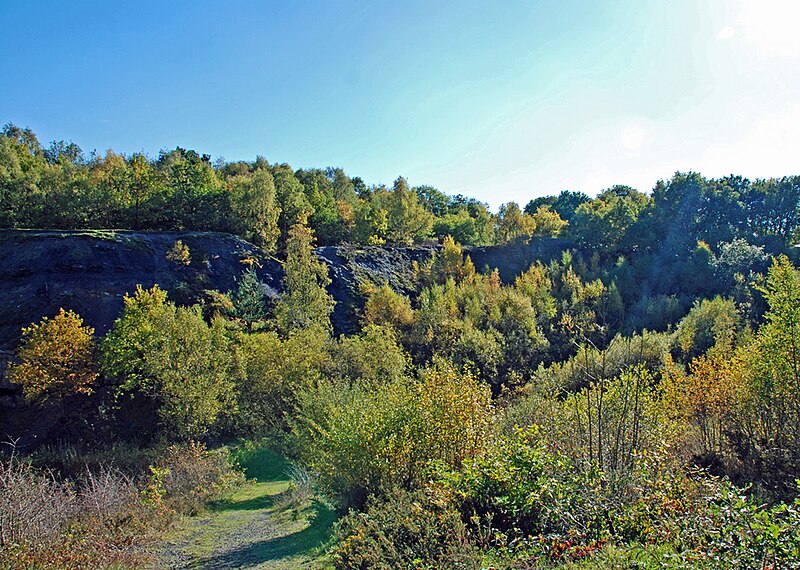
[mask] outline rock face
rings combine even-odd
[[[76,311],[100,336],[107,332],[122,309],[124,295],[132,293],[138,284],[146,288],[158,283],[177,303],[192,304],[205,290],[230,291],[235,289],[243,271],[253,262],[260,279],[266,284],[266,293],[275,299],[280,294],[283,273],[279,263],[245,240],[229,234],[193,232],[76,231],[71,232],[16,230],[0,232],[0,351],[16,349],[22,327],[57,313],[60,307]],[[430,259],[437,247],[427,246],[401,248],[348,246],[320,247],[316,253],[329,267],[332,281],[330,291],[336,301],[332,324],[336,333],[352,333],[358,329],[358,314],[364,299],[362,283],[387,284],[406,294],[414,294],[414,263],[422,264]],[[570,246],[567,241],[547,239],[501,246],[468,249],[477,269],[498,268],[503,279],[507,282],[537,259],[548,261]],[[189,260],[170,260],[168,254],[179,239],[189,250]]]
[[[253,245],[235,236],[215,233],[155,233],[120,231],[61,232],[21,230],[0,232],[0,349],[15,348],[22,327],[37,322],[44,316],[54,316],[61,307],[78,312],[98,335],[105,334],[122,309],[124,295],[133,292],[139,283],[147,289],[156,283],[167,290],[174,301],[184,301],[206,289],[225,291],[234,289],[248,259],[259,259],[263,266],[257,271],[274,297],[282,274],[279,263],[268,259]],[[189,249],[190,264],[169,260],[167,254],[178,239]]]

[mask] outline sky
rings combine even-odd
[[[382,1],[267,1],[73,2],[0,0],[0,74],[0,122],[32,128],[43,142],[66,139],[88,151],[144,152],[151,156],[179,146],[227,160],[253,160],[258,155],[299,168],[337,166],[371,184],[388,184],[401,174],[413,185],[429,184],[449,194],[463,194],[488,203],[493,209],[510,200],[523,205],[530,199],[570,189],[593,195],[615,184],[627,184],[645,192],[677,171],[698,171],[711,178],[736,173],[752,178],[800,174],[800,32],[800,0],[722,0]]]

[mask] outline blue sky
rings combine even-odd
[[[264,157],[296,167],[338,166],[370,183],[390,183],[401,174],[413,184],[431,184],[450,194],[463,193],[496,206],[572,188],[592,195],[618,182],[647,191],[677,170],[697,170],[711,177],[735,172],[752,178],[800,173],[800,35],[792,28],[800,19],[800,3],[789,0],[654,0],[505,2],[395,1],[351,2],[23,2],[0,0],[0,71],[0,121],[31,127],[43,141],[66,138],[89,150],[144,151],[154,157],[160,149],[181,146],[231,160]]]

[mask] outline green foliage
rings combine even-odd
[[[568,223],[560,217],[558,213],[546,205],[542,205],[531,215],[532,225],[532,235],[554,238],[558,237],[566,227]]]
[[[590,490],[598,483],[599,473],[594,471],[583,473],[565,456],[547,450],[536,428],[517,432],[511,437],[497,441],[488,454],[468,463],[462,471],[443,474],[442,483],[465,518],[470,521],[480,533],[490,533],[492,542],[501,547],[531,536],[557,534],[566,535],[578,525],[578,529],[585,535],[593,524],[594,510],[601,508],[586,491]]]
[[[176,430],[179,435],[186,437],[199,437],[205,435],[221,414],[233,412],[233,389],[236,372],[222,321],[216,319],[209,328],[198,310],[179,308],[157,324],[161,334],[153,340],[144,359],[144,366],[153,385],[143,385],[144,390],[155,389],[159,403],[159,416],[165,426]]]
[[[326,331],[330,330],[330,317],[335,303],[325,288],[331,283],[326,265],[314,257],[313,248],[314,239],[312,230],[302,223],[297,223],[291,228],[287,241],[287,255],[284,264],[284,292],[280,299],[276,308],[276,316],[279,329],[286,334],[312,327],[318,327]]]
[[[252,175],[240,175],[231,179],[229,197],[234,231],[261,246],[268,252],[274,252],[279,232],[278,221],[281,209],[276,200],[276,190],[273,176],[267,168],[261,168]]]
[[[575,213],[570,222],[571,233],[578,243],[588,248],[599,248],[611,251],[617,250],[626,234],[642,213],[652,204],[649,197],[627,186],[616,186],[603,192],[593,201],[585,202],[576,208]]]
[[[687,316],[682,319],[678,325],[676,340],[683,354],[687,361],[703,354],[713,346],[719,344],[733,346],[737,332],[741,327],[741,318],[732,300],[716,297],[712,300],[697,301]]]
[[[341,509],[362,506],[369,495],[396,485],[411,489],[422,484],[426,467],[430,461],[439,460],[457,468],[465,459],[481,454],[492,422],[492,412],[488,389],[468,375],[461,374],[444,365],[425,372],[418,382],[402,379],[376,386],[362,383],[346,384],[327,381],[301,394],[297,418],[293,427],[297,448],[302,458],[317,475],[323,488]]]
[[[252,330],[254,324],[261,321],[265,320],[268,315],[268,311],[267,304],[265,300],[265,289],[264,284],[260,281],[255,269],[251,264],[241,275],[238,287],[232,299],[236,316],[242,320],[247,325],[248,330]]]
[[[397,329],[402,330],[414,323],[415,316],[408,297],[396,292],[388,285],[383,285],[371,291],[365,304],[362,321],[366,325],[391,326]]]
[[[510,202],[501,206],[498,213],[496,225],[496,234],[498,243],[506,243],[521,238],[529,238],[534,233],[534,223],[531,216],[521,211],[518,204],[514,202]]]
[[[381,384],[399,382],[406,374],[411,360],[398,342],[397,335],[392,328],[373,325],[367,325],[359,336],[343,337],[332,347],[328,374],[348,382],[361,382],[365,385],[379,386]]]
[[[480,553],[468,536],[468,532],[458,512],[448,505],[442,505],[432,493],[424,490],[410,492],[395,488],[380,497],[373,497],[367,502],[364,513],[352,511],[340,520],[337,531],[337,539],[330,555],[336,569],[373,569],[398,568],[441,570],[474,568]]]
[[[102,365],[104,374],[118,382],[118,391],[139,393],[148,396],[156,402],[159,418],[164,427],[183,437],[201,437],[212,427],[222,413],[232,411],[234,381],[236,369],[222,320],[215,320],[209,327],[197,308],[177,308],[166,300],[166,294],[156,287],[145,291],[139,286],[134,297],[125,297],[125,309],[102,344]]]
[[[123,389],[132,388],[148,381],[143,361],[153,339],[159,332],[156,327],[158,323],[170,309],[167,300],[167,293],[156,285],[147,291],[138,285],[133,296],[125,295],[123,312],[101,344],[100,362],[104,375],[120,382]]]
[[[471,216],[469,212],[465,209],[461,209],[453,213],[448,213],[438,218],[434,221],[432,229],[433,233],[437,237],[442,238],[446,236],[451,236],[458,242],[467,245],[487,245],[486,229],[481,228],[482,219],[477,219]],[[486,219],[488,219],[488,212],[484,211],[486,214]]]
[[[281,209],[276,200],[275,182],[270,171],[264,167],[251,174],[244,174],[231,178],[229,182],[229,198],[234,232],[245,237],[270,252],[274,252],[279,233],[278,220]]]
[[[316,169],[299,170],[294,174],[302,184],[304,193],[307,201],[310,206],[309,219],[316,231],[322,244],[327,245],[340,241],[345,238],[343,223],[331,180],[324,171]],[[295,218],[295,222],[300,218]]]
[[[557,415],[553,418],[550,429],[560,433],[556,438],[564,452],[574,458],[591,462],[611,474],[630,471],[636,454],[656,449],[664,438],[660,399],[651,376],[642,366],[625,370],[612,380],[598,380],[579,392],[569,396],[557,406]]]
[[[272,166],[272,171],[277,200],[281,208],[278,218],[278,225],[280,232],[280,245],[285,246],[289,231],[301,218],[306,219],[314,211],[305,194],[303,186],[297,178],[289,165],[285,164]]]
[[[502,286],[496,274],[488,277],[476,275],[474,279],[466,280],[457,285],[451,278],[444,285],[434,285],[421,291],[418,301],[417,319],[411,334],[411,342],[418,357],[429,359],[435,355],[446,356],[460,366],[471,368],[483,379],[498,387],[508,383],[518,383],[541,359],[547,346],[532,299],[512,287]]]
[[[745,375],[748,388],[747,403],[752,424],[749,428],[755,431],[758,446],[767,448],[774,447],[785,450],[792,465],[797,465],[800,458],[800,277],[797,271],[784,256],[774,261],[770,269],[764,291],[770,309],[765,316],[766,322],[758,331],[752,344],[742,349],[746,365]]]
[[[430,233],[433,223],[433,215],[420,204],[417,194],[409,189],[406,180],[400,176],[395,182],[391,193],[387,201],[387,237],[389,242],[397,244],[409,244],[425,239]]]
[[[429,279],[425,280],[432,283],[443,284],[449,279],[453,279],[457,285],[463,281],[472,279],[475,274],[475,268],[469,256],[464,256],[462,248],[460,244],[456,243],[452,236],[446,236],[443,241],[441,252],[435,252],[431,260],[431,264],[429,270]]]
[[[239,432],[254,436],[262,436],[286,431],[287,415],[293,412],[300,394],[312,388],[321,378],[329,359],[327,335],[318,330],[310,329],[295,333],[286,340],[282,340],[273,332],[251,334],[240,337],[236,349],[242,372],[236,387],[238,410],[234,419],[235,429]]]
[[[765,568],[797,567],[800,507],[793,484],[800,464],[800,277],[786,257],[777,257],[764,280],[769,255],[788,251],[798,235],[798,177],[751,181],[733,176],[711,181],[696,173],[679,173],[655,186],[652,197],[618,185],[593,198],[569,191],[531,200],[524,210],[509,202],[493,217],[485,204],[397,179],[391,189],[368,186],[337,168],[296,170],[264,160],[211,165],[211,157],[178,147],[151,160],[142,155],[84,155],[76,145],[62,141],[43,148],[32,132],[7,125],[0,137],[0,227],[192,229],[236,232],[270,252],[285,251],[284,291],[273,323],[268,322],[263,286],[253,266],[244,272],[231,298],[206,290],[203,309],[176,307],[157,286],[125,298],[125,309],[102,344],[99,363],[113,393],[98,413],[123,431],[134,416],[152,437],[267,436],[291,445],[339,508],[366,508],[343,519],[332,559],[342,568],[498,566]],[[420,293],[411,300],[377,278],[361,285],[366,301],[358,334],[332,339],[328,267],[314,255],[314,235],[324,244],[355,243],[410,245],[437,236],[444,245],[403,287]],[[8,371],[30,400],[57,400],[66,406],[94,389],[98,375],[91,330],[72,312],[25,328],[18,361]],[[46,495],[67,506],[52,516],[55,530],[36,546],[0,535],[0,566],[11,559],[23,567],[88,565],[92,540],[112,551],[117,543],[81,536],[94,518],[72,520],[76,487],[16,464],[0,470],[3,514]],[[167,450],[132,494],[136,508],[105,517],[102,524],[196,511],[233,476],[222,458],[194,446]],[[543,259],[505,285],[497,271],[479,274],[459,244],[486,244],[518,240],[510,255],[540,252]],[[191,265],[189,249],[178,239],[166,254],[177,266]],[[692,466],[691,461],[753,487],[741,490]],[[574,239],[575,250],[549,251],[567,240],[529,239],[533,236]],[[68,528],[70,538],[46,550]],[[222,317],[246,323],[246,332]]]

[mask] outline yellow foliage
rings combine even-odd
[[[83,318],[71,311],[62,309],[53,319],[45,318],[39,323],[23,329],[23,341],[18,353],[19,361],[9,369],[9,379],[22,386],[26,398],[45,400],[54,397],[58,398],[77,393],[88,394],[92,393],[92,386],[98,376],[98,369],[94,356],[93,328],[83,326]]]

